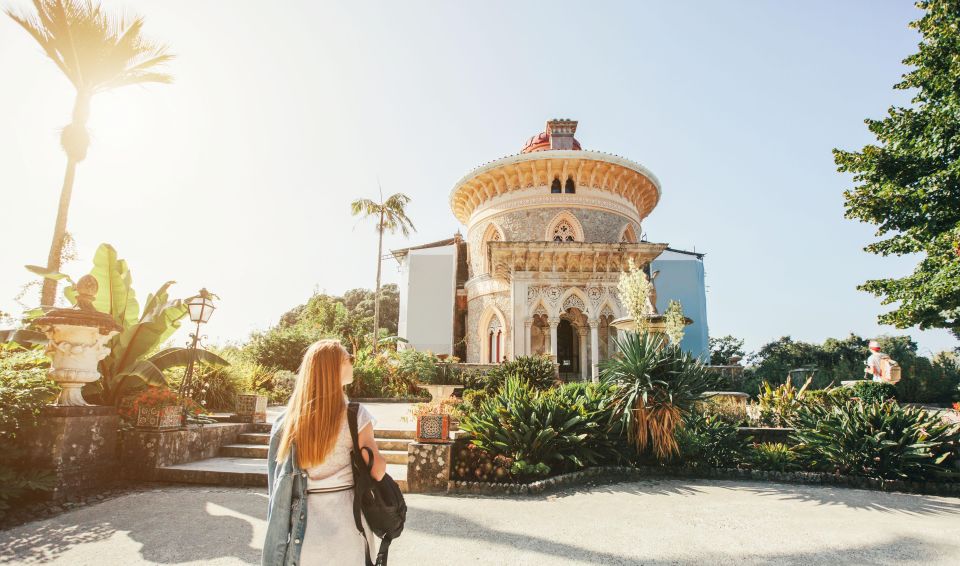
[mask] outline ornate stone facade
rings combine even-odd
[[[598,362],[609,355],[615,331],[610,323],[625,314],[615,291],[620,274],[631,260],[644,267],[667,246],[638,241],[642,219],[653,209],[660,196],[659,183],[651,173],[636,163],[608,154],[580,150],[574,137],[576,121],[549,122],[545,131],[519,155],[496,160],[472,172],[457,184],[450,198],[455,215],[467,225],[467,263],[465,336],[467,363],[494,363],[520,355],[545,354],[555,357],[562,376],[572,379],[597,378]]]

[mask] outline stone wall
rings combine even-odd
[[[118,478],[117,445],[117,431],[119,418],[114,407],[86,406],[51,406],[44,407],[40,420],[41,425],[30,430],[24,434],[24,444],[27,450],[26,460],[31,467],[52,471],[56,478],[56,487],[45,495],[57,501],[84,491],[100,489],[110,485]]]
[[[120,433],[119,454],[122,466],[122,473],[125,478],[155,481],[160,477],[157,468],[177,464],[195,461],[216,456],[221,446],[235,443],[238,435],[253,430],[254,425],[237,423],[220,423],[204,425],[191,425],[188,430],[181,430],[158,432],[138,430],[124,431]]]

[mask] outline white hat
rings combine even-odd
[[[879,343],[875,340],[871,340],[869,343],[869,349],[878,351],[881,349]]]

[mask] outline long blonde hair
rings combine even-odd
[[[346,410],[346,400],[341,383],[342,365],[349,355],[338,340],[324,339],[312,344],[305,354],[301,364],[298,377],[288,404],[283,424],[283,430],[276,457],[278,462],[282,462],[290,455],[291,447],[295,444],[298,465],[304,469],[316,466],[322,463],[335,446]]]

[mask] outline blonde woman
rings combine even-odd
[[[321,340],[310,347],[304,356],[293,392],[285,412],[275,422],[272,429],[268,454],[268,480],[269,504],[267,533],[261,562],[263,566],[364,565],[366,560],[366,544],[373,548],[374,537],[366,527],[368,541],[358,532],[353,513],[353,480],[350,453],[353,446],[347,418],[347,400],[342,388],[353,381],[352,358],[337,340]],[[373,459],[371,475],[376,482],[383,478],[387,467],[374,441],[374,419],[362,405],[357,416],[358,442],[361,448],[369,448]],[[369,463],[368,452],[363,450],[365,460]]]

